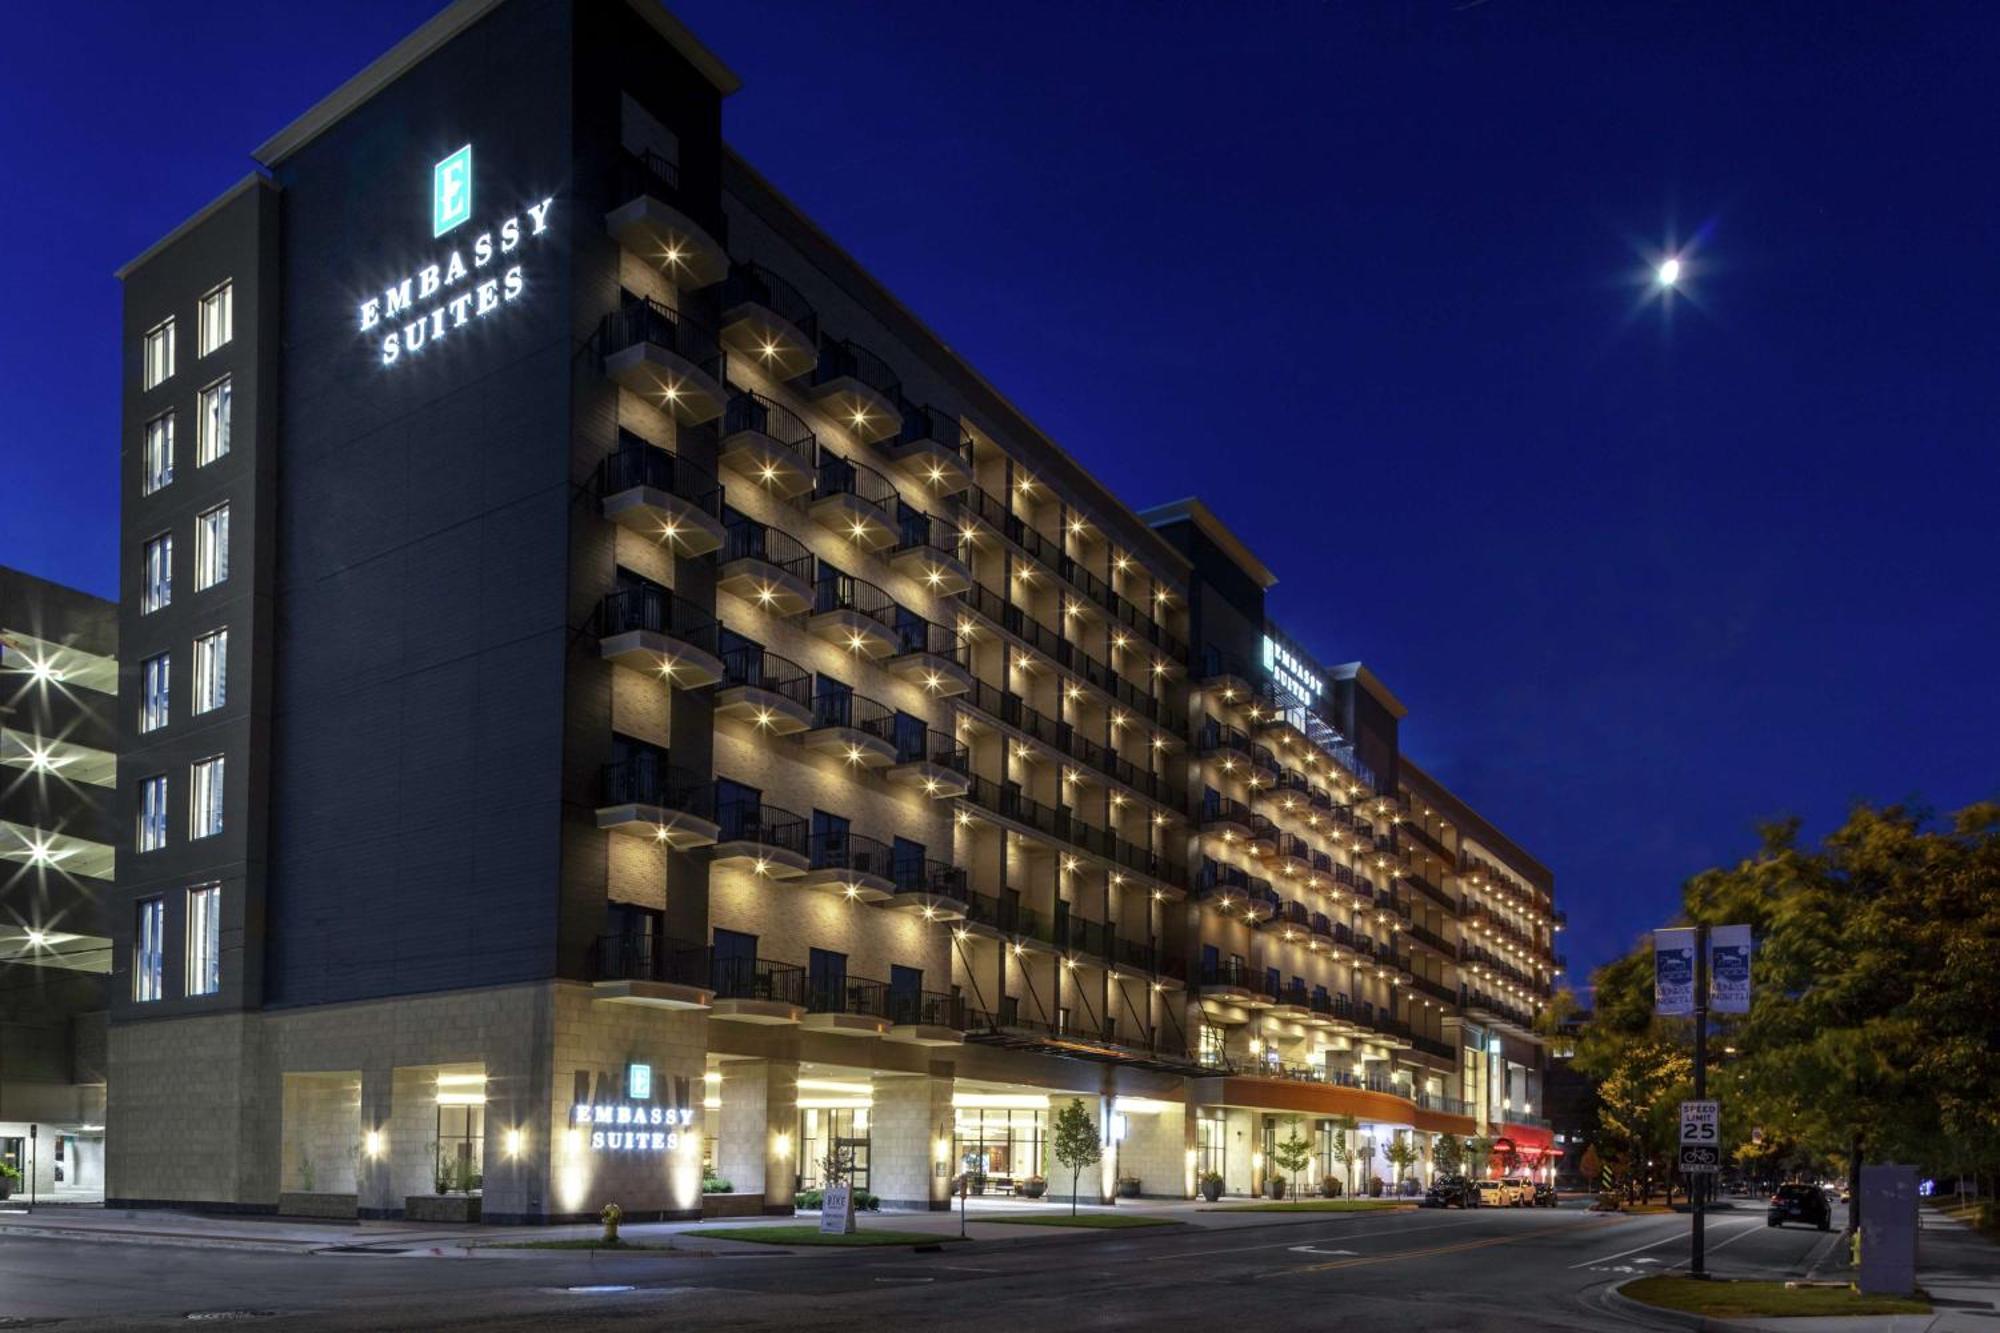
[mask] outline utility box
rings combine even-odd
[[[1888,1164],[1861,1168],[1861,1238],[1859,1288],[1863,1294],[1907,1296],[1914,1292],[1918,1223],[1918,1172],[1914,1166]]]

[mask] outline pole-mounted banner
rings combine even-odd
[[[1750,927],[1746,925],[1713,926],[1710,933],[1710,1007],[1714,1012],[1746,1014],[1750,1010],[1752,941]]]
[[[1693,1011],[1695,999],[1695,931],[1691,927],[1655,930],[1655,1013],[1662,1016],[1690,1015]]]

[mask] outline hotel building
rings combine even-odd
[[[0,567],[0,1167],[0,1191],[46,1200],[83,1201],[102,1197],[107,981],[112,949],[100,920],[112,892],[119,836],[111,816],[118,771],[116,607],[108,601],[13,570]]]
[[[125,268],[124,721],[142,717],[142,662],[186,655],[161,725],[128,738],[110,1022],[109,1195],[116,1200],[337,1215],[538,1219],[785,1211],[836,1161],[888,1205],[941,1208],[962,1173],[988,1192],[1069,1183],[1047,1158],[1054,1111],[1077,1097],[1098,1121],[1108,1151],[1081,1193],[1188,1196],[1211,1170],[1235,1193],[1264,1187],[1272,1147],[1298,1129],[1314,1156],[1300,1183],[1428,1176],[1440,1135],[1545,1145],[1533,1018],[1555,971],[1550,873],[1399,752],[1400,702],[1363,665],[1327,665],[1265,615],[1272,573],[1197,500],[1130,510],[723,143],[721,109],[737,78],[653,0],[460,0],[257,150],[254,173]],[[158,483],[161,437],[189,456]]]

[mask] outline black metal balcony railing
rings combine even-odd
[[[1103,663],[1079,649],[1071,639],[1027,615],[1024,609],[1010,602],[985,585],[976,582],[958,596],[977,613],[1120,702],[1171,730],[1180,726],[1179,714],[1166,702],[1136,688]]]
[[[1448,957],[1454,957],[1458,954],[1456,947],[1442,936],[1424,926],[1413,923],[1404,927],[1405,932],[1415,939]]]
[[[1197,984],[1204,987],[1227,987],[1261,992],[1264,978],[1262,972],[1251,968],[1243,959],[1223,959],[1205,960],[1199,969]]]
[[[708,989],[711,984],[710,952],[708,947],[633,933],[615,934],[600,936],[595,944],[593,977],[601,981],[651,981]]]
[[[964,869],[943,861],[905,857],[896,861],[892,868],[892,877],[898,893],[921,893],[950,898],[965,903],[970,895],[967,873]]]
[[[808,841],[808,856],[810,868],[816,870],[828,869],[888,879],[891,867],[890,849],[878,840],[844,831],[821,830],[810,834]]]
[[[961,1030],[967,1027],[966,1007],[961,996],[929,991],[899,994],[892,991],[888,1000],[889,1018],[898,1026],[919,1025]]]
[[[675,353],[720,385],[726,381],[725,357],[713,333],[662,302],[626,292],[618,310],[605,315],[598,332],[598,353],[601,360],[630,347],[649,343]]]
[[[977,774],[970,776],[970,797],[975,803],[999,815],[1150,878],[1173,884],[1185,884],[1186,868],[1183,862],[1165,853],[1157,853],[1130,842],[1109,830],[1098,828],[1076,818],[1068,807],[1049,807],[1024,795],[1017,787],[1003,787]]]
[[[1459,996],[1458,991],[1439,982],[1420,975],[1412,975],[1406,983],[1421,993],[1448,1004],[1457,1004]]]
[[[792,812],[753,801],[735,799],[720,803],[717,808],[717,820],[721,829],[718,840],[722,842],[750,842],[763,846],[805,855],[808,849],[808,822]]]
[[[960,560],[959,535],[950,524],[905,501],[899,501],[896,507],[896,541],[894,550],[899,553],[916,550],[928,550],[941,557]]]
[[[812,698],[812,725],[814,729],[850,728],[894,746],[896,729],[896,711],[879,701],[845,690],[819,692]]]
[[[1060,915],[1055,918],[1056,947],[1078,951],[1094,957],[1110,959],[1115,949],[1115,934],[1108,924],[1072,915]]]
[[[607,637],[637,631],[659,634],[687,644],[713,656],[718,652],[719,625],[712,617],[674,596],[670,590],[650,583],[642,583],[619,588],[605,595],[601,602],[598,620],[600,637]]]
[[[856,463],[821,445],[815,471],[812,498],[816,500],[839,494],[851,495],[887,513],[894,509],[898,500],[897,490],[882,474],[863,464]]]
[[[975,679],[973,690],[965,698],[975,708],[1153,799],[1168,800],[1166,782],[1155,773],[1140,768],[1118,755],[1112,748],[1081,735],[1071,723],[1052,718],[1026,704],[1021,696]],[[1177,796],[1170,803],[1179,804]]]
[[[808,976],[802,967],[759,958],[715,957],[712,966],[712,988],[718,1000],[734,999],[768,1001],[805,1008]]]
[[[809,1013],[853,1015],[887,1020],[888,1015],[888,988],[885,983],[858,977],[839,977],[815,978],[808,974],[804,1006]]]
[[[728,238],[727,219],[720,209],[718,198],[705,199],[683,188],[681,171],[677,163],[651,150],[622,154],[617,167],[617,202],[621,204],[648,195],[676,208],[701,225],[714,240],[726,246]]]
[[[1220,895],[1233,895],[1260,902],[1276,903],[1276,896],[1267,880],[1250,874],[1238,867],[1228,865],[1205,858],[1192,887],[1199,896]]]
[[[782,405],[758,393],[740,389],[733,392],[725,406],[722,431],[724,437],[748,430],[764,435],[794,455],[802,465],[810,466],[819,451],[815,433],[798,415]]]
[[[627,431],[621,431],[618,448],[600,461],[596,487],[600,499],[643,486],[673,495],[715,518],[722,514],[722,488],[713,475]]]
[[[1294,834],[1281,832],[1277,835],[1276,846],[1278,855],[1310,862],[1311,856],[1311,849],[1304,839]]]
[[[1435,903],[1448,910],[1457,911],[1458,901],[1425,876],[1414,872],[1405,871],[1401,877]]]
[[[779,695],[799,706],[811,708],[813,698],[813,674],[793,661],[753,644],[741,644],[721,653],[724,683],[728,686],[748,686]]]
[[[1048,939],[1039,915],[1034,909],[1024,906],[1015,899],[1002,899],[978,893],[969,893],[967,899],[967,922],[986,926],[1009,934],[1038,939]]]
[[[819,564],[813,608],[815,614],[842,611],[854,612],[880,624],[894,634],[899,620],[900,604],[879,586],[848,574],[822,560]]]
[[[932,730],[899,727],[894,738],[897,752],[896,762],[900,764],[926,762],[963,774],[970,773],[969,748],[950,735]]]
[[[707,819],[714,817],[714,789],[707,777],[672,764],[668,750],[648,747],[633,750],[625,759],[606,764],[601,771],[600,801],[606,806],[632,804],[648,806]]]
[[[900,402],[902,397],[900,381],[885,361],[870,351],[850,341],[832,339],[823,336],[819,342],[818,358],[810,378],[810,384],[819,385],[843,378],[851,378],[883,395],[893,402]]]
[[[1463,1116],[1470,1116],[1472,1112],[1471,1104],[1459,1098],[1419,1091],[1412,1096],[1416,1104],[1427,1109]],[[1417,1049],[1449,1059],[1457,1058],[1455,1049],[1446,1043],[1423,1037],[1415,1037],[1413,1041]]]
[[[905,657],[919,654],[933,656],[963,668],[969,668],[971,659],[969,644],[954,630],[930,621],[905,609],[901,609],[892,628],[896,642],[892,656]]]
[[[898,444],[912,444],[928,441],[956,454],[969,467],[972,462],[972,444],[955,417],[931,407],[903,401],[901,405],[902,425],[895,438]]]
[[[790,535],[753,520],[736,509],[724,507],[725,543],[721,559],[726,563],[743,559],[758,560],[809,585],[814,581],[815,561],[809,549]]]
[[[741,305],[754,304],[769,310],[790,324],[815,345],[818,340],[818,317],[813,307],[797,289],[768,270],[752,263],[733,263],[724,282],[720,305],[725,310]]]
[[[1121,966],[1134,968],[1148,972],[1156,972],[1159,961],[1158,948],[1152,940],[1141,941],[1118,937],[1115,941],[1114,951],[1110,956],[1111,961]]]

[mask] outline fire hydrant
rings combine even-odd
[[[618,1230],[623,1211],[615,1202],[605,1206],[600,1215],[603,1226],[603,1242],[609,1245],[619,1244]]]

